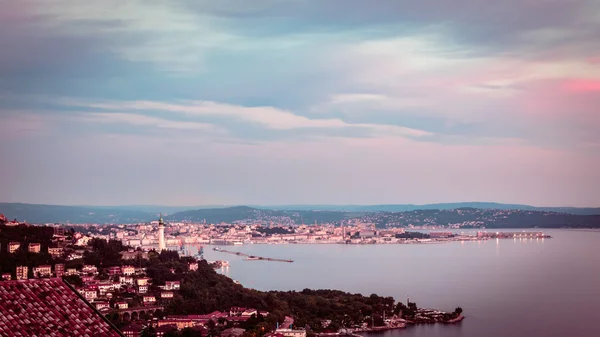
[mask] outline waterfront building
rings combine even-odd
[[[450,232],[430,232],[429,234],[431,238],[447,238],[452,236],[453,234]]]
[[[2,276],[2,280],[7,281],[11,280],[12,279],[12,275],[9,273],[3,273]]]
[[[306,330],[283,329],[277,329],[275,332],[275,333],[283,335],[285,337],[306,337]]]

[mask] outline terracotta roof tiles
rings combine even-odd
[[[51,279],[37,279],[17,281],[6,281],[0,282],[0,336],[13,336],[17,337],[34,336],[44,336],[57,337],[66,336],[99,337],[117,337],[123,335],[109,324],[67,285],[60,279],[55,278]]]

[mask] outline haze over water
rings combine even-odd
[[[397,245],[259,245],[227,246],[231,249],[262,256],[294,259],[294,264],[262,261],[245,261],[234,255],[214,252],[210,246],[205,247],[205,259],[210,260],[229,260],[231,266],[222,272],[247,287],[263,290],[337,289],[368,295],[374,293],[404,301],[408,296],[420,306],[452,311],[458,305],[464,309],[466,318],[462,323],[454,325],[426,325],[368,335],[372,337],[429,336],[463,336],[470,337],[491,336],[572,336],[585,337],[600,336],[600,246],[600,231],[544,230],[554,238],[542,240],[494,240],[461,243]]]

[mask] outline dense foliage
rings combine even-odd
[[[416,232],[410,232],[406,231],[408,232],[395,234],[395,238],[412,239],[426,239],[430,238],[430,235],[426,233]]]
[[[198,271],[182,274],[182,283],[180,292],[172,302],[164,309],[167,314],[198,314],[207,313],[217,310],[223,311],[235,306],[250,307],[270,312],[268,316],[249,323],[248,329],[265,327],[267,331],[274,328],[277,322],[281,322],[287,314],[295,317],[295,325],[301,327],[307,327],[315,331],[332,330],[336,331],[340,327],[355,327],[365,322],[369,324],[382,325],[384,313],[389,317],[403,309],[401,305],[396,304],[393,298],[373,295],[367,297],[359,294],[351,294],[334,290],[317,290],[289,291],[285,292],[279,291],[263,292],[246,288],[233,282],[230,278],[215,272],[205,261],[200,261]],[[329,325],[323,327],[323,321],[331,321]]]

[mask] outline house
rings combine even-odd
[[[127,309],[128,307],[128,303],[123,301],[118,301],[120,302],[116,302],[117,309]]]
[[[67,276],[78,275],[78,273],[76,269],[74,268],[67,268],[66,274]]]
[[[165,283],[164,290],[179,290],[180,288],[180,281],[166,281]]]
[[[258,315],[258,311],[255,309],[246,309],[239,315],[242,317],[251,317],[253,315],[257,316]]]
[[[63,248],[59,247],[50,247],[48,248],[48,252],[53,258],[57,258],[62,256],[63,252]]]
[[[173,296],[173,292],[161,292],[161,299],[172,299],[174,295]]]
[[[91,301],[97,298],[97,290],[93,289],[85,289],[82,295],[87,299],[85,300]]]
[[[52,275],[51,266],[49,265],[41,265],[43,266],[34,267],[33,269],[33,273],[36,278],[46,277],[50,277]]]
[[[36,279],[16,281],[8,281],[0,282],[0,305],[7,310],[0,310],[0,336],[52,336],[59,337],[82,336],[89,336],[118,337],[123,335],[92,307],[77,295],[73,289],[61,279],[52,278],[50,279]],[[14,310],[5,308],[28,308],[25,310]]]
[[[92,265],[84,265],[82,269],[82,272],[86,274],[96,274],[98,273],[97,268],[96,266]]]
[[[196,262],[189,262],[188,267],[190,272],[191,271],[197,271],[198,269],[198,263]]]
[[[122,274],[130,276],[135,274],[135,267],[128,265],[130,266],[125,266],[121,267],[121,270]]]
[[[24,280],[28,279],[28,267],[26,266],[17,266],[16,269],[16,280]]]
[[[143,326],[138,324],[131,324],[121,329],[121,332],[127,337],[140,337],[143,330]]]
[[[8,247],[9,254],[10,253],[15,253],[20,247],[20,242],[9,242]]]
[[[155,296],[143,296],[143,303],[146,304],[153,304],[157,301],[156,300]]]
[[[138,291],[136,291],[140,294],[144,294],[148,292],[148,286],[146,285],[141,285],[143,286],[138,286]]]
[[[121,267],[119,266],[112,266],[114,267],[110,267],[108,272],[109,276],[115,276],[121,274]]]
[[[105,281],[107,282],[101,282],[98,284],[98,288],[100,295],[103,295],[112,290],[114,290],[113,283],[109,281]]]
[[[83,283],[91,283],[95,282],[95,277],[90,275],[85,275],[87,276],[81,276],[81,279]]]
[[[240,316],[243,312],[247,310],[246,308],[242,307],[231,307],[229,312],[229,316]]]
[[[9,273],[3,273],[2,276],[2,280],[7,281],[12,279],[12,275]]]
[[[29,243],[28,247],[28,251],[31,253],[39,253],[41,249],[41,244],[39,243]]]
[[[57,277],[62,277],[65,273],[65,265],[63,264],[56,264],[54,265],[55,275]]]
[[[102,301],[97,301],[99,302],[94,302],[94,305],[97,310],[100,310],[104,308],[109,308],[110,306],[108,302]]]
[[[138,286],[143,286],[148,285],[150,280],[152,279],[146,277],[144,278],[140,278],[136,280]]]
[[[119,282],[124,285],[125,284],[133,285],[134,283],[134,278],[130,276],[119,276]]]

